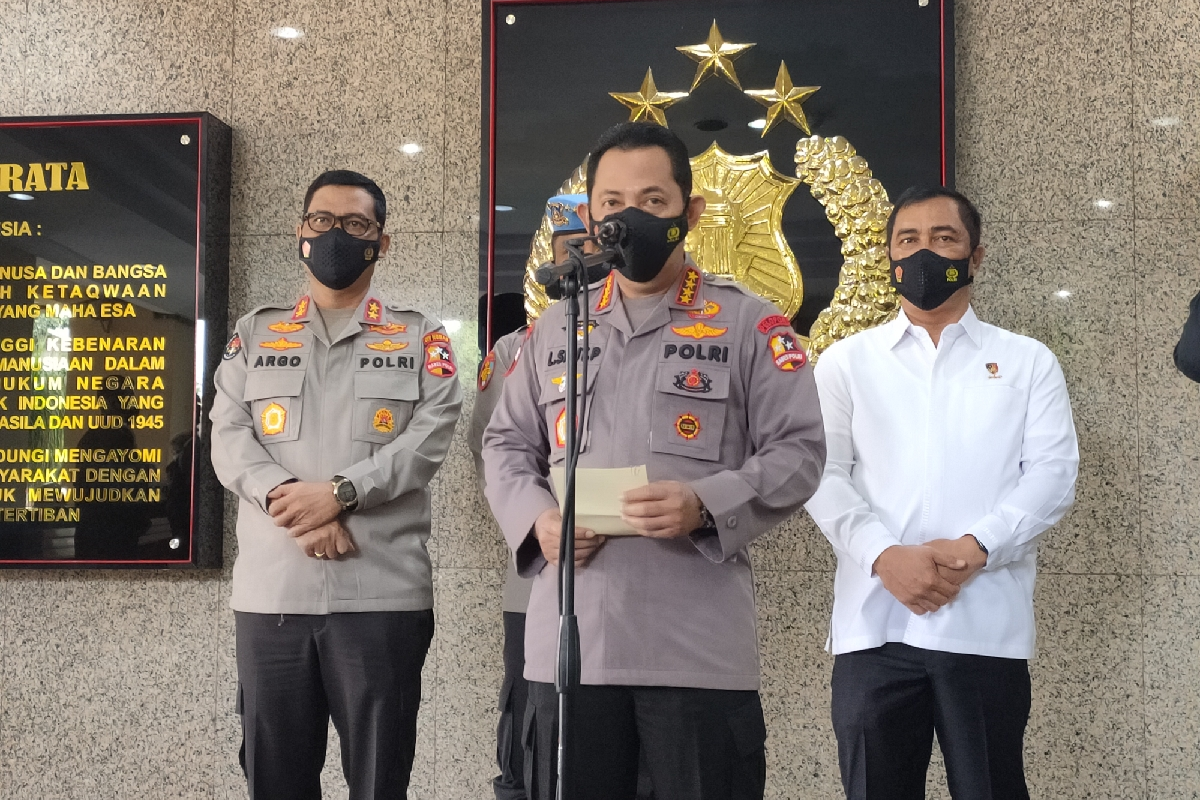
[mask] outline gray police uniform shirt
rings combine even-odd
[[[482,442],[484,432],[501,395],[505,380],[514,369],[519,359],[525,342],[532,333],[532,327],[524,327],[500,338],[481,365],[478,380],[478,391],[470,422],[469,445],[474,457],[477,478],[481,493],[485,491],[484,469],[482,458]],[[510,613],[526,613],[533,582],[531,578],[523,578],[517,574],[514,561],[510,556],[502,596],[502,611]]]
[[[826,457],[822,419],[812,371],[787,320],[772,306],[731,281],[705,276],[689,261],[678,282],[634,333],[613,276],[594,288],[588,360],[589,396],[582,432],[581,467],[647,466],[649,481],[674,480],[688,483],[715,518],[716,531],[698,531],[680,538],[611,537],[576,575],[583,683],[757,690],[760,684],[753,577],[747,545],[800,507],[817,489]],[[531,529],[540,513],[558,507],[545,475],[565,459],[565,316],[562,302],[544,312],[505,388],[483,439],[487,497],[524,576],[536,576],[528,608],[525,677],[536,682],[553,682],[557,637],[557,569],[548,567]]]
[[[233,570],[231,606],[236,611],[263,613],[324,614],[337,612],[426,610],[433,607],[432,572],[426,545],[431,530],[429,483],[448,451],[461,405],[461,394],[449,338],[437,322],[420,313],[382,302],[371,290],[342,331],[327,332],[307,295],[292,306],[263,306],[239,320],[216,373],[216,391],[212,411],[212,461],[220,482],[239,497],[237,532],[239,552]],[[267,513],[267,493],[286,480],[328,481],[336,474],[352,480],[359,499],[358,509],[341,516],[358,550],[337,560],[308,558],[284,528],[277,527]]]

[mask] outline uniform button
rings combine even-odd
[[[732,529],[737,527],[737,516],[730,516],[727,520],[727,527]]]

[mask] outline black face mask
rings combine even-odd
[[[620,212],[610,215],[603,220],[618,219],[626,225],[627,231],[620,249],[624,258],[619,271],[628,279],[637,283],[651,282],[660,273],[669,258],[683,241],[688,231],[686,212],[676,217],[660,218],[635,207],[627,207]]]
[[[357,239],[338,227],[314,237],[302,237],[299,244],[299,257],[319,283],[333,290],[342,290],[354,284],[379,257],[379,241]]]
[[[970,258],[954,260],[949,259],[928,249],[923,249],[903,259],[892,262],[891,283],[899,294],[919,308],[926,311],[933,310],[947,301],[956,292],[974,281],[969,272]]]

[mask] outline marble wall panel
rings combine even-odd
[[[3,611],[7,642],[4,714],[5,746],[2,756],[8,765],[7,791],[11,797],[67,798],[90,797],[199,797],[211,792],[214,733],[212,690],[216,628],[217,583],[204,574],[130,574],[65,572],[49,573],[8,582],[9,601]]]
[[[6,77],[0,83],[0,116],[16,116],[22,113],[24,102],[24,87],[25,51],[28,25],[28,19],[25,0],[0,0],[0,74]]]
[[[446,115],[445,141],[446,147],[443,229],[447,231],[477,231],[479,227],[480,165],[481,132],[482,128],[480,31],[481,27],[481,4],[475,0],[447,0],[446,25],[445,33],[447,48],[445,93]]]
[[[1034,701],[1025,740],[1026,772],[1032,797],[1086,798],[1134,798],[1144,796],[1147,781],[1143,695],[1142,582],[1138,577],[1103,575],[1040,575],[1034,600],[1038,631],[1038,653],[1030,668]]]
[[[1193,101],[1200,91],[1200,79],[1195,68],[1195,43],[1200,40],[1200,5],[1192,0],[1132,0],[1133,118],[1137,175],[1135,186],[1138,218],[1194,218],[1200,214],[1200,163],[1194,156],[1200,145],[1200,116]]]
[[[1200,761],[1196,758],[1200,748],[1200,691],[1194,677],[1200,673],[1200,579],[1195,576],[1150,576],[1146,578],[1144,644],[1145,656],[1146,756],[1147,796],[1151,798],[1200,798]]]
[[[767,752],[768,761],[767,798],[835,798],[841,796],[836,745],[829,715],[830,685],[833,657],[823,652],[832,603],[832,574],[761,569],[755,573],[762,676],[762,701],[768,729]]]
[[[1109,219],[1130,214],[1133,181],[1130,112],[1131,61],[1129,35],[1131,9],[1129,3],[1080,2],[1051,4],[1033,0],[1006,2],[956,2],[956,69],[957,185],[978,202],[987,220],[1024,220]],[[1115,204],[1107,209],[1095,206],[1097,199]]]
[[[439,571],[435,611],[438,628],[438,662],[436,712],[436,800],[471,800],[491,796],[491,780],[495,774],[495,728],[498,720],[497,703],[503,675],[501,616],[499,598],[504,573],[502,569],[443,569]]]
[[[1200,289],[1200,251],[1187,221],[1180,220],[1139,220],[1136,227],[1137,265],[1137,313],[1135,331],[1138,353],[1137,421],[1139,434],[1142,533],[1145,551],[1145,571],[1149,574],[1200,574],[1200,544],[1195,533],[1200,527],[1200,495],[1195,488],[1200,477],[1200,433],[1195,422],[1200,416],[1200,388],[1174,369],[1172,354],[1187,315],[1190,297]]]
[[[28,0],[29,34],[25,40],[26,65],[23,113],[30,115],[155,113],[209,111],[228,121],[230,110],[229,84],[232,72],[232,2],[196,3],[180,0],[147,3],[135,0]]]
[[[1120,336],[1120,320],[1129,320],[1134,301],[1132,223],[1123,221],[1058,224],[991,223],[985,218],[983,243],[989,249],[976,284],[976,310],[982,320],[1041,341],[1055,353],[1064,372],[1071,397],[1081,457],[1076,504],[1065,519],[1047,533],[1039,549],[1039,566],[1042,571],[1135,574],[1140,570],[1137,475],[1137,432],[1129,406],[1137,391],[1135,365],[1138,358],[1132,333]]]

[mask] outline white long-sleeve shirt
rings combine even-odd
[[[1033,607],[1037,538],[1064,515],[1073,500],[1079,453],[1067,389],[1057,358],[1040,342],[981,322],[970,308],[960,321],[945,328],[936,348],[925,329],[912,325],[902,311],[896,320],[838,342],[823,353],[815,371],[824,417],[828,452],[823,481],[806,507],[838,555],[833,616],[827,649],[836,654],[901,642],[924,649],[1010,658],[1032,658],[1035,644]],[[873,573],[874,562],[887,547],[962,537],[971,534],[989,550],[986,566],[963,585],[959,596],[936,612],[916,615],[899,602]]]

